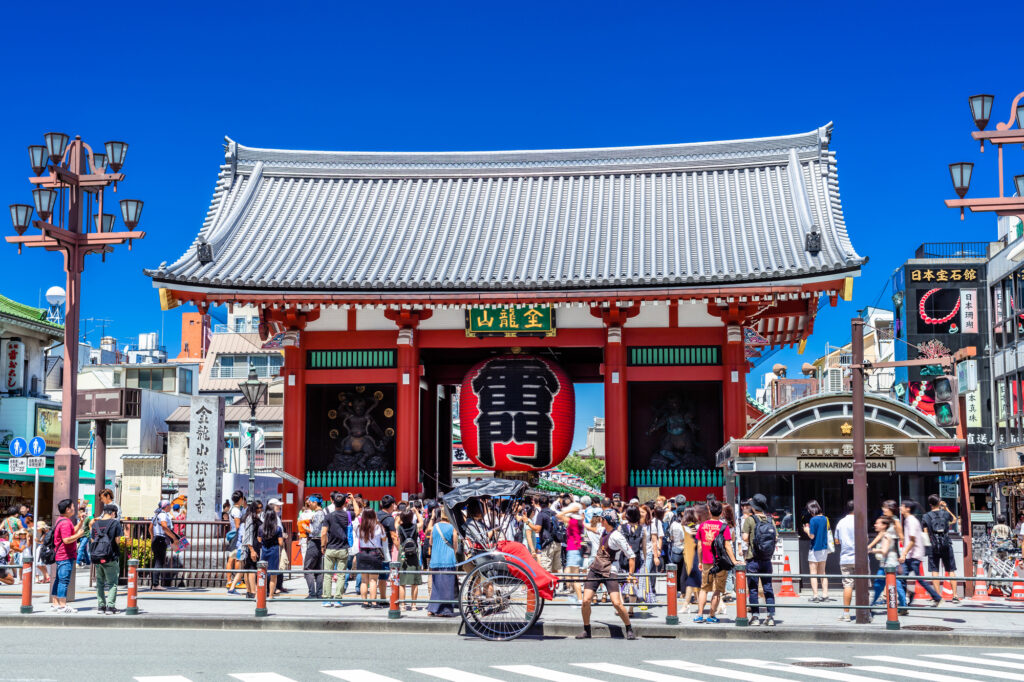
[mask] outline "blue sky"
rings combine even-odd
[[[6,3],[0,13],[7,30],[0,44],[0,85],[6,104],[0,111],[0,199],[31,203],[26,145],[39,143],[48,129],[81,135],[89,143],[121,138],[131,144],[118,197],[143,198],[145,241],[109,256],[104,266],[91,256],[85,274],[83,318],[113,319],[107,330],[126,343],[142,332],[163,330],[166,346],[178,348],[179,311],[163,314],[142,268],[177,258],[198,230],[211,197],[225,134],[249,146],[361,150],[435,150],[614,146],[765,136],[805,131],[834,120],[843,204],[854,245],[871,259],[856,285],[854,301],[822,313],[804,359],[789,351],[772,358],[795,366],[821,352],[826,341],[846,342],[854,310],[874,303],[891,272],[923,241],[982,240],[995,236],[994,219],[969,215],[964,223],[941,203],[952,195],[946,164],[964,159],[977,162],[973,195],[995,194],[994,154],[979,156],[965,97],[983,90],[997,95],[993,118],[1007,119],[1010,100],[1023,85],[1019,35],[1011,31],[1013,7],[981,19],[962,3],[538,3],[292,3],[102,3],[97,5]],[[64,283],[59,255],[0,246],[0,292],[33,305],[48,286]],[[578,434],[602,409],[600,390],[580,390]],[[1007,152],[1008,186],[1024,166],[1019,149]],[[82,323],[98,341],[97,323]]]

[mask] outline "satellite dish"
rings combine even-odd
[[[64,304],[66,299],[66,293],[64,289],[58,286],[54,286],[47,289],[45,296],[48,303],[52,306],[59,306]]]

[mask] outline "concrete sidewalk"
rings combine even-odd
[[[388,619],[388,608],[363,609],[350,584],[341,607],[322,607],[320,599],[306,600],[306,583],[299,577],[285,582],[290,593],[268,601],[269,617],[255,617],[255,602],[240,595],[228,595],[224,589],[175,589],[159,592],[143,587],[138,594],[138,616],[106,616],[95,613],[95,589],[88,586],[88,573],[80,570],[76,576],[77,596],[72,604],[77,614],[52,614],[48,608],[49,585],[35,585],[33,615],[20,615],[20,586],[0,586],[0,626],[57,626],[93,623],[122,627],[356,631],[455,634],[461,632],[461,618],[428,617],[425,610],[402,610],[400,619]],[[966,645],[1019,646],[1024,643],[1024,606],[998,599],[988,602],[962,601],[960,605],[915,609],[900,618],[901,631],[887,631],[884,612],[867,625],[839,621],[841,609],[812,606],[806,597],[778,599],[777,627],[739,627],[734,624],[735,604],[729,604],[720,624],[693,624],[693,614],[680,604],[678,625],[665,625],[666,608],[653,606],[647,611],[636,610],[633,621],[638,633],[647,637],[699,639],[768,639],[818,641],[873,641],[889,643],[937,643]],[[575,635],[580,626],[580,609],[563,596],[546,603],[536,634],[560,637]],[[599,605],[594,610],[595,635],[617,635],[620,622],[609,606]],[[124,589],[118,594],[118,608],[125,608]],[[990,612],[1000,608],[1015,608],[1013,613]],[[988,609],[989,613],[969,611],[965,608]]]

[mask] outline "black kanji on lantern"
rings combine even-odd
[[[560,389],[559,380],[546,363],[535,359],[511,359],[501,358],[487,362],[472,381],[472,388],[478,399],[479,415],[476,420],[478,437],[478,456],[482,465],[489,467],[495,466],[494,444],[514,441],[521,444],[530,443],[534,445],[534,457],[509,456],[509,459],[534,468],[546,468],[552,464],[552,450],[551,435],[554,424],[551,415],[553,398]]]

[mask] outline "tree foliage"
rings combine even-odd
[[[577,475],[592,487],[599,488],[605,481],[605,460],[593,456],[592,452],[578,451],[568,456],[558,467],[562,471]]]

